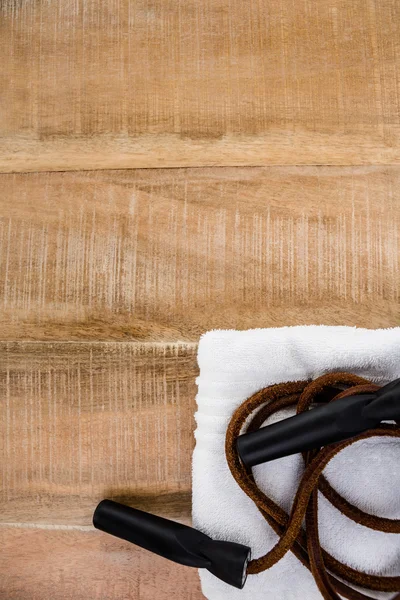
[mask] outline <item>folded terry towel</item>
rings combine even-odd
[[[309,326],[241,331],[211,331],[201,338],[198,354],[200,373],[198,380],[196,445],[193,457],[193,525],[216,539],[236,541],[251,547],[253,559],[260,556],[273,546],[278,538],[259,513],[255,506],[234,481],[226,462],[224,448],[226,428],[234,410],[247,398],[261,388],[277,383],[315,378],[328,372],[348,371],[383,384],[400,376],[400,327],[386,330],[371,330],[342,327]],[[325,474],[332,485],[348,500],[366,512],[390,518],[400,518],[400,443],[397,439],[373,438],[357,443],[341,452],[326,468]],[[400,535],[377,532],[355,523],[336,510],[320,493],[319,512],[321,545],[338,559],[354,568],[378,575],[400,575]],[[321,600],[321,595],[310,572],[289,552],[280,562],[261,574],[249,576],[243,590],[230,587],[203,569],[200,574],[203,592],[208,600]],[[253,470],[258,486],[289,512],[303,468],[301,455],[295,455],[257,467]],[[280,411],[273,420],[290,416],[294,411]],[[391,597],[387,595],[375,593],[375,597]]]

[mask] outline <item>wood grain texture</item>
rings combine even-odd
[[[185,344],[75,343],[7,342],[0,345],[0,523],[90,525],[94,508],[99,500],[108,497],[181,520],[190,517],[191,462],[195,405],[196,344]]]
[[[400,4],[395,0],[201,0],[0,0],[0,173],[0,187],[0,600],[154,600],[202,598],[196,572],[170,563],[90,528],[94,506],[107,496],[182,521],[189,520],[197,339],[204,330],[315,323],[385,327],[399,324],[400,268],[400,83]],[[120,170],[132,167],[211,167],[205,169]],[[270,165],[349,165],[333,167],[282,167]]]
[[[300,0],[243,1],[239,0],[135,0],[62,0],[2,0],[0,7],[1,102],[0,123],[0,171],[68,170],[170,166],[299,164],[367,164],[400,163],[399,51],[400,41],[400,6],[397,0]]]
[[[272,168],[181,169],[1,175],[0,207],[0,339],[79,340],[197,341],[200,333],[212,328],[243,328],[311,323],[356,325],[369,327],[392,326],[399,322],[400,266],[399,246],[400,226],[400,171],[397,167],[321,168]]]
[[[0,543],[2,550],[0,554],[0,599],[5,600],[89,600],[169,600],[173,597],[177,600],[199,600],[203,598],[196,570],[172,563],[110,536],[97,532],[18,529],[0,526]]]

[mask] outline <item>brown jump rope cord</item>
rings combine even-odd
[[[360,524],[373,529],[389,533],[400,533],[400,521],[375,516],[364,512],[346,500],[332,488],[322,473],[329,461],[343,449],[358,441],[376,436],[400,437],[399,425],[384,424],[348,440],[331,445],[319,450],[303,454],[305,469],[296,494],[290,515],[259,489],[251,471],[242,464],[236,449],[236,439],[241,433],[258,430],[266,419],[278,410],[295,405],[298,413],[308,410],[311,404],[325,402],[357,394],[376,392],[380,387],[360,377],[349,373],[333,373],[321,377],[312,382],[302,381],[275,385],[258,391],[241,405],[235,412],[227,429],[225,450],[228,464],[233,476],[241,488],[254,502],[262,515],[279,537],[275,546],[262,557],[249,561],[247,574],[256,574],[268,569],[278,562],[289,550],[312,572],[324,600],[340,600],[339,594],[351,600],[370,600],[371,596],[349,587],[348,583],[370,590],[386,592],[400,592],[400,577],[376,576],[356,570],[338,561],[320,546],[318,528],[318,491],[322,492],[331,503],[349,518]],[[398,593],[393,600],[400,600]],[[301,526],[305,519],[306,529]]]

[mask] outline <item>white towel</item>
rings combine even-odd
[[[211,331],[201,338],[198,354],[200,373],[198,380],[196,445],[193,457],[193,525],[216,539],[235,541],[251,546],[253,559],[260,556],[273,546],[277,538],[251,501],[238,486],[231,475],[225,459],[224,444],[226,429],[233,411],[247,398],[261,388],[276,383],[313,378],[332,371],[349,371],[382,384],[400,376],[400,327],[386,330],[371,330],[342,327],[305,326],[243,331]],[[366,512],[390,518],[400,518],[400,443],[394,438],[372,438],[358,443],[340,453],[328,466],[325,473],[330,483],[350,501]],[[372,574],[400,575],[400,535],[377,532],[356,524],[340,513],[320,494],[319,512],[321,545],[345,564]],[[289,552],[280,562],[266,572],[249,576],[243,590],[230,587],[204,570],[200,572],[203,594],[210,600],[321,600],[321,595],[310,572]],[[299,454],[259,466],[254,469],[257,484],[289,512],[304,464]],[[279,418],[289,416],[293,412],[281,411]]]

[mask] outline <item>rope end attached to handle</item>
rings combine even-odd
[[[205,568],[211,573],[226,583],[242,590],[247,576],[247,566],[250,559],[250,548],[240,544],[232,542],[214,540],[196,529],[110,500],[103,500],[97,507],[93,516],[93,524],[95,528],[130,542],[161,556],[180,564],[200,568]]]
[[[375,393],[364,393],[344,397],[278,422],[247,434],[240,435],[237,439],[236,445],[238,453],[244,465],[249,468],[259,464],[301,452],[306,452],[349,439],[359,434],[379,426],[382,421],[400,419],[400,379],[381,388]]]

